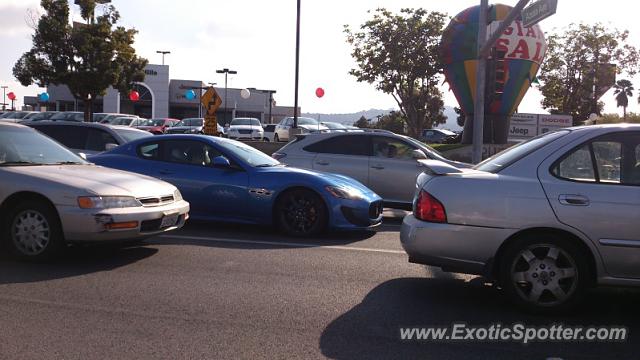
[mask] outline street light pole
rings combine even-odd
[[[6,89],[9,87],[7,86],[2,86],[3,92],[3,97],[2,110],[5,111],[6,109]]]
[[[159,51],[155,51],[157,52],[155,53],[162,54],[162,65],[165,65],[165,55],[167,54],[171,54],[171,52],[169,51],[165,51],[157,50]]]
[[[227,69],[229,68],[225,68],[221,70],[216,70],[216,73],[222,74],[223,72],[225,75],[225,94],[224,105],[225,111],[224,116],[224,120],[225,126],[227,123],[227,110],[228,112],[227,105],[227,97],[228,99],[227,92],[227,80],[228,74],[237,74],[237,71],[231,70]]]
[[[294,113],[294,119],[293,128],[297,128],[298,122],[298,105],[299,71],[299,66],[300,28],[301,6],[301,0],[297,0],[297,11],[296,34],[296,47],[295,70],[295,90]]]
[[[269,98],[268,100],[269,104],[269,108],[268,123],[271,124],[272,122],[272,110],[273,98],[273,94],[276,93],[276,90],[263,90],[269,94]]]

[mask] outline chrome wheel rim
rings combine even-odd
[[[574,259],[565,251],[555,245],[547,244],[535,244],[519,252],[511,266],[511,279],[519,296],[525,301],[540,306],[554,306],[562,303],[572,296],[576,290],[578,282],[578,271]]]
[[[12,224],[11,231],[12,241],[17,249],[24,254],[32,256],[37,255],[45,251],[51,240],[51,230],[48,222],[44,215],[37,211],[33,210],[26,210],[17,215]]]

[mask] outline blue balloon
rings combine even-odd
[[[185,95],[186,99],[191,100],[195,99],[196,98],[196,94],[194,90],[190,89],[185,92]]]
[[[43,102],[47,102],[49,99],[50,98],[48,93],[44,92],[39,95],[39,98],[42,103]]]

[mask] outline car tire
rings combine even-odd
[[[573,242],[551,233],[538,233],[521,236],[508,246],[499,260],[498,278],[503,289],[512,301],[518,306],[532,313],[551,314],[561,313],[570,310],[581,301],[591,279],[586,255],[582,249]]]
[[[275,211],[275,216],[277,225],[281,231],[290,236],[299,237],[309,237],[326,231],[328,215],[327,210],[323,201],[319,195],[312,191],[307,189],[296,189],[284,193],[278,200]]]
[[[22,260],[35,261],[44,261],[53,259],[61,252],[64,247],[65,243],[59,218],[55,209],[50,205],[42,201],[32,200],[28,200],[20,203],[9,211],[2,227],[3,238],[5,239],[5,245],[9,250],[13,256]]]
[[[280,140],[278,134],[276,134],[278,133],[274,134],[274,142],[279,142]]]

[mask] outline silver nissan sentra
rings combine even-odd
[[[461,169],[433,160],[422,161],[427,170],[418,177],[413,213],[404,219],[401,231],[401,242],[411,262],[437,266],[449,271],[484,275],[496,280],[517,304],[536,311],[556,311],[570,307],[580,299],[584,290],[593,285],[640,286],[640,125],[619,124],[570,128],[543,135],[513,147],[479,164],[474,169]]]
[[[127,172],[100,167],[87,162],[53,140],[26,126],[2,122],[0,126],[0,238],[17,257],[38,260],[52,257],[69,242],[137,240],[182,227],[188,217],[189,206],[175,186],[157,179]]]

